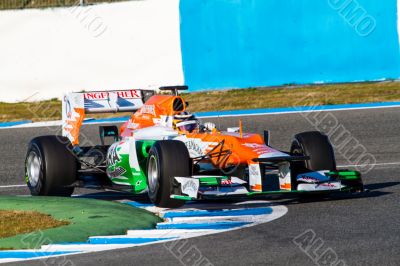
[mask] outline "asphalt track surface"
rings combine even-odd
[[[376,158],[377,164],[364,177],[364,182],[370,192],[355,196],[344,196],[340,195],[324,200],[299,200],[295,198],[273,198],[272,201],[287,206],[290,211],[280,219],[253,227],[215,235],[205,236],[188,240],[183,248],[196,247],[213,265],[326,265],[324,260],[315,261],[323,252],[327,251],[342,260],[339,265],[400,265],[400,210],[399,206],[400,178],[400,108],[339,111],[331,112],[346,129]],[[56,128],[30,128],[26,129],[0,129],[1,156],[0,177],[0,195],[19,195],[28,194],[26,187],[3,187],[10,185],[23,185],[23,167],[27,143],[34,136],[56,133]],[[67,257],[75,265],[178,265],[182,263],[162,243],[147,246],[111,251],[71,256]],[[269,129],[272,134],[271,144],[277,148],[287,150],[293,135],[298,132],[314,130],[313,125],[300,114],[283,114],[278,115],[241,117],[246,130],[262,133],[263,129]],[[315,239],[321,238],[307,253],[303,251],[293,242],[296,237],[311,230],[315,233]],[[239,118],[208,119],[223,127],[236,126]],[[96,126],[89,126],[84,129],[83,133],[99,142],[97,134],[98,130]],[[337,151],[338,165],[353,165],[341,153]],[[44,265],[41,261],[23,262],[24,265]],[[78,190],[78,194],[88,191]],[[53,260],[53,265],[57,265],[57,260]],[[318,249],[320,243],[324,244]]]

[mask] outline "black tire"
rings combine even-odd
[[[169,197],[173,194],[177,194],[179,186],[173,177],[187,177],[191,176],[191,163],[189,153],[184,143],[180,141],[168,140],[155,142],[150,150],[147,164],[148,194],[150,199],[156,206],[168,208],[177,208],[184,205],[184,201],[172,199]],[[153,177],[152,173],[157,174]],[[156,165],[156,169],[154,168],[154,164]]]
[[[72,195],[74,188],[72,187],[67,187],[75,182],[77,178],[77,169],[78,165],[75,157],[72,152],[72,146],[70,142],[67,138],[60,136],[44,136],[33,139],[29,145],[25,165],[26,181],[32,195],[37,196],[61,196],[68,197]]]
[[[297,182],[296,178],[298,174],[314,171],[327,170],[336,171],[336,162],[333,148],[330,142],[328,137],[320,132],[316,131],[300,133],[295,136],[290,149],[291,155],[296,156],[310,156],[310,160],[299,162],[291,162],[291,174],[292,188],[295,189],[297,188]]]

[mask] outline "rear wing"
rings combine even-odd
[[[135,112],[142,107],[144,103],[144,98],[148,98],[148,94],[154,94],[154,91],[130,90],[122,90],[120,91],[98,91],[66,94],[63,98],[62,107],[62,134],[70,140],[73,145],[79,145],[79,133],[86,114],[101,113]]]

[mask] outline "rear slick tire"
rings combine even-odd
[[[44,136],[35,138],[29,143],[25,165],[26,181],[32,196],[57,196],[70,197],[73,193],[74,189],[71,185],[76,181],[78,164],[76,159],[72,151],[72,146],[70,142],[67,138],[60,136]]]

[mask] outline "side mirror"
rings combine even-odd
[[[266,130],[264,130],[264,141],[265,145],[270,146],[270,131]]]

